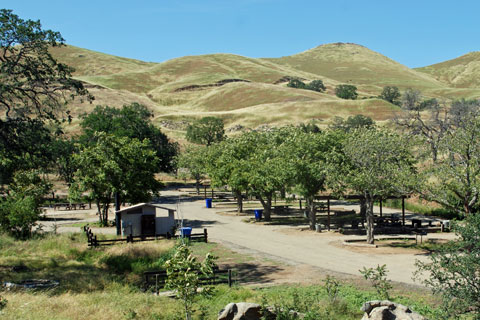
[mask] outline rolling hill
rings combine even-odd
[[[212,115],[223,118],[227,128],[240,127],[255,127],[266,124],[270,125],[293,124],[316,119],[327,125],[331,117],[365,114],[378,121],[387,121],[399,108],[376,97],[385,85],[396,86],[403,90],[410,87],[421,90],[425,96],[443,99],[480,98],[480,90],[475,79],[476,57],[430,66],[414,70],[360,45],[337,43],[324,45],[289,57],[256,59],[230,54],[215,54],[181,57],[161,63],[153,63],[118,57],[71,46],[53,48],[52,53],[58,60],[75,68],[74,77],[84,81],[96,99],[93,105],[76,101],[72,107],[74,116],[89,111],[97,104],[116,106],[136,102],[144,104],[154,111],[156,124],[163,125],[170,136],[181,139],[184,134],[185,123],[201,116]],[[328,89],[323,93],[287,87],[288,79],[299,78],[306,82],[316,79],[322,79]],[[354,84],[358,87],[359,99],[353,101],[338,99],[334,93],[335,86],[342,83]],[[460,78],[449,78],[442,75],[453,73],[453,69],[459,71],[462,67],[463,82],[469,86],[463,86],[453,80]],[[75,120],[70,130],[76,131],[78,125]],[[472,70],[472,77],[468,79],[466,70]]]
[[[472,52],[457,58],[436,64],[416,69],[417,71],[428,74],[440,81],[441,81],[450,86],[461,88],[476,88],[480,87],[480,52]]]

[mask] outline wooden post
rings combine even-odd
[[[402,224],[404,228],[405,225],[405,196],[402,196]]]
[[[155,280],[156,278],[155,283],[155,291],[158,296],[159,291],[158,288],[158,274],[155,274]]]
[[[98,245],[97,238],[96,234],[93,239],[94,245],[94,247],[97,247]]]
[[[327,228],[329,232],[330,230],[330,198],[327,198]]]
[[[213,201],[214,195],[214,189],[212,187],[211,193],[211,197]]]
[[[207,243],[208,241],[208,237],[207,228],[204,228],[204,242]]]
[[[228,269],[228,284],[231,289],[232,286],[232,270],[230,269]]]
[[[302,200],[303,199],[299,198],[299,207],[301,211],[302,209]]]
[[[384,216],[383,215],[383,209],[382,202],[383,202],[381,198],[380,200],[380,217]]]
[[[206,185],[204,185],[204,199],[208,198],[207,197]]]

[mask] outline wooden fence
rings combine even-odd
[[[231,287],[234,282],[233,273],[232,269],[224,270],[219,270],[218,267],[213,270],[213,275],[210,277],[200,277],[200,284],[204,285],[227,284]],[[160,270],[158,271],[149,271],[143,273],[144,279],[144,290],[146,291],[153,287],[157,294],[159,290],[165,287],[166,280],[167,278],[167,274],[165,270]],[[200,276],[201,274],[199,271],[198,273]]]
[[[132,236],[130,235],[125,238],[105,239],[97,239],[97,235],[93,233],[90,227],[84,225],[83,229],[87,236],[88,247],[95,247],[113,245],[119,243],[130,243],[148,241],[153,241],[161,239],[173,239],[180,238],[180,235],[176,235],[164,234],[152,236],[143,235],[137,236]],[[208,241],[208,233],[206,227],[202,233],[193,233],[187,237],[191,241],[201,241],[207,243]]]

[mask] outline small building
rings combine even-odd
[[[116,211],[116,215],[117,235],[128,236],[150,236],[165,235],[168,233],[172,234],[172,231],[176,225],[175,216],[175,210],[170,208],[163,207],[155,204],[141,203]]]

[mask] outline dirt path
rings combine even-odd
[[[389,271],[389,278],[395,281],[411,284],[419,284],[411,279],[416,269],[414,265],[416,260],[425,261],[427,257],[421,253],[398,253],[392,254],[376,253],[374,248],[357,252],[348,248],[343,248],[338,245],[339,240],[351,238],[360,238],[356,236],[346,236],[331,232],[316,233],[309,231],[300,231],[298,227],[284,226],[273,226],[242,222],[242,217],[217,214],[215,209],[206,209],[203,199],[196,201],[185,201],[178,205],[179,217],[184,217],[184,224],[196,228],[208,228],[210,239],[223,244],[235,250],[255,255],[261,255],[293,265],[303,264],[322,269],[344,274],[358,276],[360,269],[386,264]],[[165,196],[172,196],[171,202],[178,193],[172,191],[161,193]],[[384,209],[384,213],[393,213],[399,211]],[[177,207],[172,202],[171,207]]]
[[[178,210],[176,219],[183,219],[185,226],[191,226],[199,232],[204,228],[208,228],[209,239],[222,244],[236,252],[243,253],[262,259],[279,261],[297,271],[314,270],[310,273],[298,274],[294,277],[312,277],[314,272],[323,274],[319,277],[329,274],[358,277],[360,269],[386,264],[389,271],[388,279],[408,284],[420,284],[412,280],[413,273],[416,269],[414,264],[417,259],[423,261],[427,259],[425,254],[412,251],[408,252],[400,250],[395,253],[390,253],[383,250],[367,249],[355,250],[341,245],[344,239],[358,239],[358,236],[346,236],[331,232],[316,233],[311,231],[303,231],[297,227],[289,226],[275,226],[241,222],[244,217],[216,213],[226,209],[206,209],[204,200],[196,200],[192,198],[178,197],[182,192],[174,191],[163,191],[161,200],[164,205]],[[70,213],[56,213],[57,217],[63,219],[62,223],[71,222],[69,218],[76,219],[73,222],[87,221],[96,221],[95,215],[90,212],[72,212]],[[78,232],[80,228],[63,226],[57,222],[57,232]],[[115,228],[99,228],[96,232],[115,234]],[[46,222],[41,222],[46,230],[51,229],[53,224],[52,219]],[[398,213],[399,210],[384,208],[384,213]],[[439,234],[432,234],[431,237],[438,238]],[[453,236],[447,233],[447,239]]]

